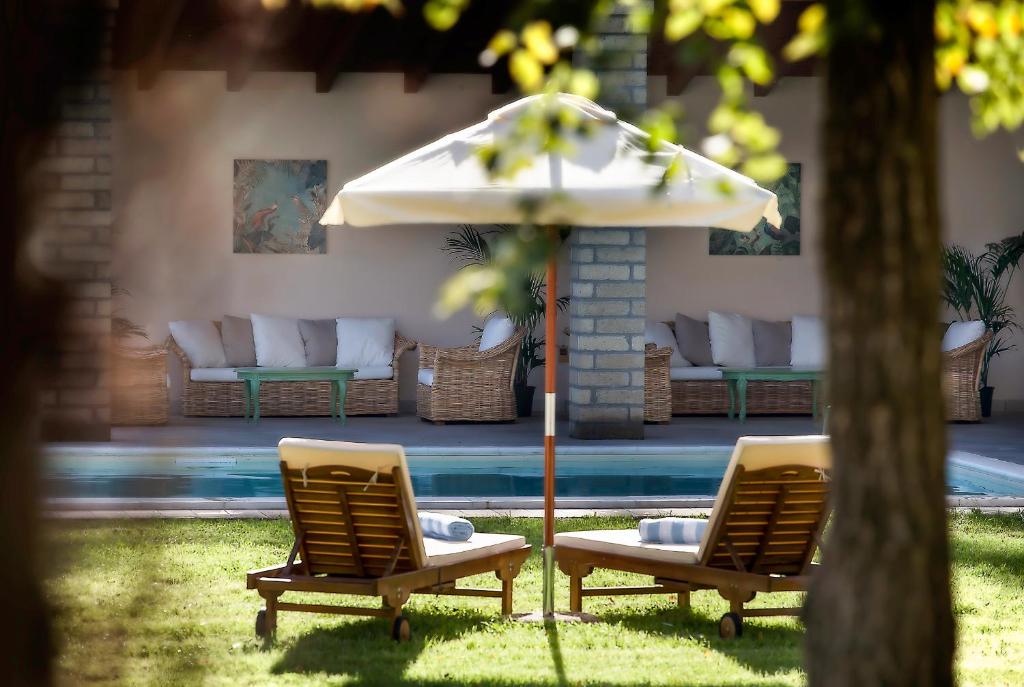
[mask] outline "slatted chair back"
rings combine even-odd
[[[831,453],[827,437],[745,437],[739,439],[724,478],[698,555],[702,564],[710,567],[757,574],[796,575],[805,573],[817,549],[821,530],[829,514],[829,472],[831,468]]]
[[[281,474],[296,541],[288,564],[307,575],[323,574],[356,578],[375,578],[423,568],[426,560],[411,483],[402,447],[397,445],[377,445],[285,438],[279,444]]]

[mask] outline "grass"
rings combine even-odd
[[[267,649],[252,636],[258,596],[244,589],[244,571],[285,559],[292,539],[287,521],[226,521],[165,520],[56,524],[52,537],[58,570],[47,586],[55,608],[62,684],[123,685],[368,685],[440,687],[558,685],[801,685],[801,624],[793,618],[753,619],[738,642],[718,639],[716,622],[727,606],[714,592],[695,593],[691,613],[674,608],[672,596],[588,598],[585,609],[601,616],[601,624],[548,627],[513,623],[499,618],[497,600],[418,596],[408,606],[414,641],[399,645],[388,639],[388,624],[379,619],[282,613],[276,645]],[[1024,685],[1024,516],[955,515],[952,526],[956,610],[959,629],[958,671],[961,685]],[[517,613],[540,607],[540,563],[535,552],[517,580],[515,603]],[[478,530],[522,533],[538,548],[541,522],[533,519],[476,519]],[[560,521],[560,530],[634,526],[628,518],[588,518]],[[638,583],[642,577],[596,571],[589,584]],[[558,607],[567,608],[567,581],[560,573],[556,585]],[[471,582],[498,586],[492,575]]]

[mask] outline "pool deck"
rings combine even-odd
[[[257,424],[250,424],[239,418],[172,418],[168,425],[153,427],[115,427],[110,444],[90,444],[95,448],[127,449],[133,447],[219,448],[228,449],[274,448],[282,437],[297,437],[372,442],[400,443],[409,448],[452,447],[540,447],[542,442],[543,418],[535,417],[508,424],[448,424],[440,426],[421,421],[411,414],[395,417],[353,417],[343,426],[327,418],[266,418]],[[640,451],[652,447],[732,446],[738,437],[748,435],[798,435],[820,433],[821,425],[808,417],[755,417],[743,423],[723,417],[675,417],[669,425],[646,425],[644,441],[615,440],[589,441],[569,438],[567,422],[558,422],[558,446]],[[1002,414],[978,424],[948,424],[951,449],[985,456],[1024,465],[1024,414]]]

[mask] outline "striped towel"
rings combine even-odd
[[[651,543],[692,545],[699,545],[709,520],[672,517],[655,519],[642,519],[639,524],[639,533],[642,542]]]
[[[474,526],[469,520],[444,514],[420,511],[418,515],[421,528],[424,536],[439,539],[454,541],[468,541],[474,533]]]

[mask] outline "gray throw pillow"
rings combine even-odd
[[[305,348],[307,365],[312,367],[321,366],[335,366],[337,358],[337,332],[335,319],[311,320],[299,319],[299,329]]]
[[[714,364],[712,356],[708,323],[677,313],[675,320],[675,333],[681,355],[695,366],[713,366]]]
[[[250,319],[244,317],[224,316],[221,325],[221,332],[227,367],[252,367],[257,365],[252,324]]]
[[[754,343],[755,361],[758,366],[789,366],[791,357],[792,327],[791,322],[773,322],[757,320],[753,320],[752,325]]]

